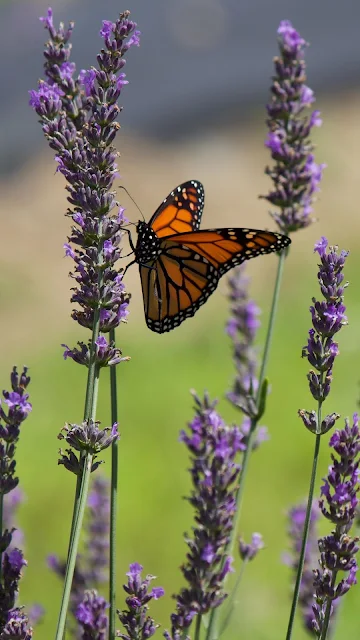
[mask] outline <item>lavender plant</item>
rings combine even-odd
[[[69,43],[73,24],[67,30],[62,23],[58,29],[54,28],[52,10],[42,19],[50,37],[45,47],[45,79],[39,82],[38,90],[30,92],[30,103],[38,115],[45,136],[51,148],[55,150],[58,169],[67,180],[68,199],[70,206],[67,212],[73,223],[71,234],[65,246],[66,254],[74,260],[74,269],[71,275],[75,284],[71,301],[81,307],[73,310],[72,317],[79,324],[93,332],[87,345],[83,342],[73,349],[66,348],[65,355],[88,368],[88,373],[83,424],[70,424],[66,429],[66,442],[79,453],[78,457],[71,449],[61,456],[61,464],[78,475],[63,597],[58,626],[57,639],[63,638],[67,610],[90,474],[98,465],[94,458],[101,450],[117,440],[115,402],[113,398],[113,428],[110,436],[100,431],[96,416],[97,392],[101,368],[122,362],[121,353],[115,346],[113,330],[127,318],[129,300],[120,272],[114,267],[121,254],[120,243],[124,221],[123,208],[118,206],[113,189],[114,180],[117,174],[116,153],[113,143],[119,125],[116,120],[120,110],[117,103],[126,80],[123,71],[125,54],[131,46],[139,44],[139,33],[134,22],[129,19],[129,12],[124,12],[116,22],[104,21],[101,33],[105,44],[97,57],[98,68],[85,69],[75,78],[75,64],[70,61],[71,47]],[[115,530],[112,534],[112,567],[110,579],[110,633],[114,634],[115,612]],[[115,527],[117,449],[114,443],[113,454],[113,467],[112,526]],[[112,336],[108,342],[103,334],[110,332]],[[112,388],[117,386],[113,376]]]
[[[268,134],[265,144],[270,150],[274,165],[266,168],[265,172],[274,184],[268,195],[262,197],[279,210],[270,213],[282,232],[288,234],[306,227],[312,222],[311,213],[314,194],[318,191],[324,165],[317,165],[314,159],[314,147],[310,140],[310,135],[314,126],[321,126],[320,111],[313,111],[309,117],[305,112],[315,100],[313,91],[305,84],[306,79],[304,54],[306,43],[289,21],[282,21],[278,29],[279,56],[274,59],[275,73],[270,91],[271,95],[267,108],[267,120]],[[287,250],[280,253],[264,349],[259,372],[257,379],[252,345],[256,328],[256,308],[243,303],[246,297],[239,270],[230,281],[232,316],[227,328],[232,338],[238,332],[234,347],[234,358],[237,371],[233,392],[227,396],[249,417],[248,445],[244,454],[237,498],[237,508],[239,513],[250,458],[258,424],[265,410],[267,390],[266,371],[270,350],[285,258],[287,254]],[[232,547],[235,541],[235,531],[232,538]]]
[[[313,614],[312,624],[318,639],[325,640],[328,630],[331,615],[340,598],[345,595],[356,582],[356,573],[358,569],[356,555],[359,550],[359,538],[348,535],[356,519],[356,510],[358,505],[360,449],[360,436],[358,414],[354,413],[352,427],[346,419],[344,429],[335,431],[330,440],[332,464],[321,488],[321,497],[319,504],[322,514],[335,526],[330,534],[321,538],[319,542],[320,559],[319,566],[314,572],[315,601],[313,605]]]
[[[317,403],[317,411],[299,411],[299,415],[302,419],[306,428],[315,435],[315,444],[307,507],[303,531],[303,535],[293,599],[290,615],[287,634],[287,640],[291,638],[295,612],[300,591],[301,579],[305,558],[307,541],[309,530],[321,436],[332,428],[339,417],[335,412],[323,417],[322,412],[323,403],[330,392],[334,362],[339,352],[338,344],[333,338],[347,323],[343,301],[343,296],[345,288],[343,270],[348,252],[344,251],[338,253],[336,247],[328,247],[328,240],[324,237],[314,246],[320,258],[318,277],[321,292],[325,300],[319,301],[313,298],[313,304],[310,308],[313,328],[309,330],[308,342],[302,353],[314,368],[307,374],[310,392]]]
[[[20,479],[16,476],[16,461],[15,456],[23,423],[32,409],[26,390],[30,381],[26,366],[20,375],[14,366],[10,377],[11,391],[3,391],[3,400],[0,404],[0,638],[32,638],[32,632],[28,618],[17,605],[17,599],[22,571],[27,564],[22,552],[17,546],[13,546],[16,539],[14,535],[14,528],[4,528],[4,515],[7,526],[11,526],[11,514],[8,509],[13,509],[19,498],[19,492],[17,488]],[[7,504],[3,505],[5,496],[7,497]]]

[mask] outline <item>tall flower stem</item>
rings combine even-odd
[[[64,586],[55,640],[62,640],[64,636],[67,612],[71,589],[77,554],[77,550],[79,542],[83,518],[85,510],[89,485],[93,455],[87,454],[84,460],[84,464],[77,512],[76,512],[73,530],[72,544],[70,544],[65,577]]]
[[[290,640],[292,633],[296,609],[298,601],[304,563],[309,530],[312,506],[313,501],[315,484],[320,446],[321,438],[321,434],[316,435],[312,469],[307,506],[305,518],[301,549],[300,553],[297,573],[292,603],[287,631],[286,640]],[[318,414],[318,423],[321,424],[321,403],[319,403]]]
[[[264,350],[260,371],[258,389],[256,397],[256,403],[259,404],[263,384],[265,379],[266,369],[269,357],[274,327],[280,292],[284,264],[287,253],[287,250],[280,252],[274,290],[268,324]],[[250,458],[253,447],[255,437],[256,427],[258,423],[259,417],[251,418],[250,430],[248,436],[246,449],[243,456],[238,487],[236,495],[236,519],[230,535],[229,543],[225,551],[225,555],[233,555],[234,547],[240,520],[242,502],[249,465]],[[219,635],[216,629],[218,624],[219,608],[212,610],[210,614],[209,623],[206,635],[206,640],[211,640],[218,637]]]
[[[116,439],[112,445],[111,478],[110,501],[110,555],[109,578],[109,601],[110,605],[109,620],[109,640],[112,640],[115,636],[115,628],[116,624],[115,620],[116,608],[116,535],[117,525],[118,471],[118,443]],[[111,413],[111,423],[114,424],[118,422],[117,389],[117,380],[116,367],[112,366],[110,370]],[[110,335],[110,341],[115,345],[115,330],[111,328]]]
[[[63,592],[59,615],[56,640],[62,639],[65,627],[67,611],[69,603],[71,588],[74,572],[83,518],[86,504],[90,478],[92,457],[87,454],[83,454],[82,459],[83,463],[82,468],[82,475],[77,477],[72,520],[69,543],[65,577],[64,581]],[[91,344],[91,349],[90,362],[88,371],[84,417],[84,421],[95,420],[98,392],[99,376],[100,368],[96,358],[96,347],[95,342],[99,336],[100,316],[100,312],[98,308],[94,314],[94,321]],[[101,253],[102,245],[99,249],[98,262],[100,264],[102,260]]]

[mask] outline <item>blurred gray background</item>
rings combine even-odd
[[[121,119],[128,132],[149,137],[170,140],[189,135],[200,135],[204,128],[214,129],[233,121],[243,120],[266,101],[273,56],[276,52],[276,29],[281,19],[288,18],[312,45],[308,51],[309,83],[319,92],[338,93],[358,84],[360,52],[360,3],[353,0],[199,0],[131,0],[124,6],[116,0],[53,0],[54,22],[74,20],[73,55],[78,69],[91,67],[101,43],[99,29],[104,18],[115,19],[120,10],[128,7],[142,32],[141,51],[133,51],[128,55],[127,72],[131,85],[123,93],[122,100],[125,110]],[[46,14],[48,3],[44,0],[20,2],[3,0],[0,5],[0,74],[1,82],[0,123],[0,172],[12,172],[43,145],[36,119],[27,105],[27,89],[34,88],[42,72],[42,45],[47,35],[37,17]]]

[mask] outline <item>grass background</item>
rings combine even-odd
[[[359,95],[350,93],[344,101],[322,101],[324,128],[317,133],[317,159],[328,164],[316,213],[320,221],[295,236],[286,266],[268,374],[272,389],[263,423],[269,427],[271,439],[252,455],[240,531],[248,540],[254,530],[262,533],[267,547],[248,568],[240,590],[236,614],[226,637],[274,640],[285,635],[290,603],[290,572],[280,559],[288,544],[286,536],[286,509],[306,496],[311,468],[314,437],[306,431],[297,415],[298,408],[315,409],[306,384],[307,362],[300,357],[310,324],[311,296],[318,295],[316,258],[312,245],[322,234],[350,251],[345,277],[352,283],[345,295],[350,325],[339,333],[340,355],[335,365],[332,392],[324,410],[347,416],[356,410],[359,394],[359,232],[356,153],[359,147]],[[82,420],[86,372],[74,363],[62,359],[61,343],[72,345],[88,336],[70,320],[68,261],[63,259],[62,245],[68,229],[64,184],[47,152],[1,186],[0,207],[4,228],[0,275],[2,355],[1,384],[6,389],[12,363],[29,365],[33,383],[29,389],[34,409],[22,431],[18,454],[19,483],[28,498],[19,511],[19,523],[26,535],[25,556],[29,562],[21,586],[21,603],[41,602],[47,611],[44,621],[34,634],[40,640],[53,637],[61,594],[61,585],[45,566],[48,553],[66,554],[75,479],[57,464],[59,443],[56,437],[65,421],[74,422]],[[151,614],[167,629],[173,604],[170,596],[182,586],[179,568],[186,554],[183,532],[191,529],[191,509],[183,497],[189,491],[188,460],[183,445],[178,442],[178,433],[193,416],[190,388],[220,398],[219,410],[229,422],[240,419],[224,398],[233,378],[230,344],[223,330],[228,313],[226,280],[198,314],[175,331],[159,337],[145,328],[137,271],[133,267],[127,275],[128,288],[133,294],[129,323],[118,331],[119,346],[132,360],[119,366],[120,474],[118,558],[118,607],[123,607],[122,586],[129,563],[138,560],[166,591],[166,597],[152,604]],[[264,130],[262,113],[244,130],[233,125],[192,144],[188,140],[175,147],[122,137],[122,179],[148,218],[159,202],[178,182],[192,177],[203,180],[207,194],[203,226],[270,226],[264,202],[256,200],[259,193],[265,193],[269,185],[262,172],[268,158],[263,146]],[[274,280],[277,257],[267,256],[248,264],[252,280],[251,293],[263,312],[258,344],[261,351]],[[346,596],[337,629],[337,638],[359,636],[358,587]],[[98,416],[104,426],[109,424],[108,371],[101,379]],[[330,462],[326,435],[322,446],[317,488]],[[105,452],[102,473],[110,474],[109,454]],[[126,202],[131,219],[137,219],[137,212]],[[299,624],[294,637],[306,637]],[[324,533],[330,528],[322,523]]]

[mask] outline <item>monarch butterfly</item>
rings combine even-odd
[[[289,245],[291,241],[289,237],[269,231],[244,228],[228,228],[203,230],[199,229],[204,206],[204,188],[199,181],[191,180],[176,187],[160,205],[148,223],[140,220],[137,224],[138,241],[135,248],[129,234],[130,245],[135,255],[134,263],[139,263],[146,323],[151,330],[160,333],[170,331],[195,314],[217,287],[221,276],[229,270],[244,261],[263,254],[279,251]]]

